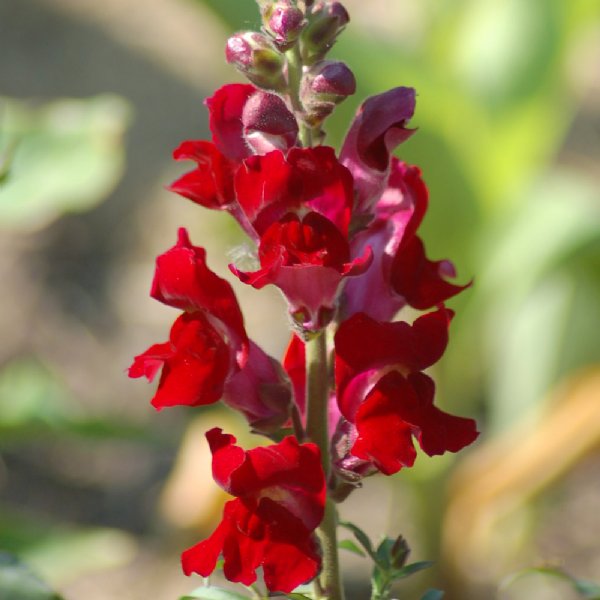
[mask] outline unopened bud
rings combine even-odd
[[[410,549],[406,541],[402,536],[397,536],[399,537],[395,540],[390,552],[390,558],[391,566],[395,569],[401,569],[405,564],[407,560],[410,553]]]
[[[304,64],[311,64],[323,58],[335,42],[337,37],[350,20],[348,13],[342,4],[338,2],[321,1],[314,5],[309,21],[300,36],[300,48]]]
[[[296,143],[298,131],[298,125],[294,116],[280,97],[272,93],[257,91],[246,102],[242,115],[243,130],[245,140],[257,154],[265,154],[276,149],[286,151]]]
[[[302,11],[291,3],[290,0],[279,0],[269,6],[263,13],[263,19],[264,29],[273,39],[276,46],[283,51],[285,51],[292,47],[296,41],[306,22]]]
[[[301,99],[306,112],[305,120],[312,126],[317,125],[332,112],[336,105],[340,103],[349,96],[355,93],[356,87],[356,81],[353,73],[343,62],[335,61],[320,61],[311,67],[302,80],[301,91]]]
[[[256,32],[249,31],[235,34],[228,39],[226,47],[226,61],[232,64],[252,82],[259,87],[278,91],[285,89],[286,84],[283,74],[285,62],[284,56],[274,47],[264,35]]]

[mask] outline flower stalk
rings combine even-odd
[[[306,343],[307,403],[307,410],[306,431],[309,439],[319,446],[321,453],[321,460],[326,479],[331,471],[330,450],[328,424],[329,374],[326,330],[322,330]],[[315,594],[319,600],[343,600],[344,596],[340,573],[337,540],[337,513],[335,505],[329,497],[326,502],[324,518],[317,530],[317,534],[321,542],[323,558],[322,569],[319,579],[319,585],[315,587]]]

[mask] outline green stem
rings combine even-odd
[[[312,146],[312,131],[310,127],[303,122],[303,118],[304,108],[300,99],[300,86],[302,75],[302,60],[298,45],[286,52],[288,71],[288,81],[290,101],[294,110],[299,126],[299,135],[301,143],[304,147],[308,147]]]
[[[307,409],[306,432],[310,440],[320,447],[324,474],[327,481],[330,468],[330,457],[328,423],[328,398],[329,386],[326,336],[324,332],[319,332],[315,337],[306,342],[307,396]],[[315,592],[319,600],[345,600],[341,580],[339,565],[337,541],[337,516],[335,506],[332,500],[328,498],[326,504],[324,518],[317,531],[322,546],[323,556],[323,564],[319,582],[315,587]]]

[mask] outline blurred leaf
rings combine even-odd
[[[287,598],[291,598],[293,600],[310,600],[312,599],[303,594],[297,593],[293,593],[285,595]]]
[[[523,200],[522,207],[512,220],[502,224],[502,234],[487,236],[486,246],[481,255],[486,264],[474,293],[477,304],[486,315],[488,362],[491,366],[489,390],[492,406],[492,425],[497,429],[506,428],[527,412],[531,414],[538,411],[549,387],[565,373],[563,364],[573,369],[595,361],[600,354],[600,339],[592,333],[600,323],[600,318],[594,318],[596,311],[581,311],[582,306],[594,306],[600,297],[600,276],[593,274],[593,267],[581,277],[573,267],[577,263],[600,261],[600,196],[594,184],[567,172],[556,172],[542,179]],[[571,344],[565,344],[565,335]]]
[[[430,589],[422,596],[421,600],[441,600],[444,596],[444,592],[440,590],[434,589]]]
[[[15,147],[8,175],[0,187],[0,226],[27,230],[43,227],[65,212],[77,212],[90,209],[107,196],[121,176],[124,165],[124,152],[122,137],[129,119],[129,107],[121,98],[114,96],[100,96],[84,100],[58,100],[37,108],[32,108],[17,100],[1,99],[3,110],[0,114],[0,148],[11,145]]]
[[[345,540],[341,540],[338,544],[338,548],[346,550],[362,557],[367,557],[366,553],[357,546],[352,540],[347,539]]]
[[[196,589],[189,594],[180,598],[179,600],[192,600],[196,599],[205,600],[248,600],[248,596],[243,595],[221,588],[213,586],[204,586]]]
[[[339,525],[351,531],[354,535],[357,540],[371,557],[376,562],[376,556],[372,546],[372,544],[367,534],[354,524],[346,521],[340,521]]]
[[[600,585],[588,581],[580,580],[559,569],[551,567],[532,567],[517,572],[504,579],[499,588],[504,590],[523,577],[534,574],[545,575],[550,577],[554,577],[567,582],[571,584],[576,591],[588,600],[600,600]]]
[[[402,568],[391,572],[391,577],[395,580],[408,577],[413,574],[418,572],[432,567],[435,563],[431,561],[422,561],[410,564]]]
[[[4,552],[0,552],[0,598],[8,600],[61,600],[60,596],[51,590],[49,586],[42,581],[30,568],[21,562],[15,557]]]
[[[87,438],[106,439],[131,439],[148,442],[156,442],[160,441],[149,428],[123,422],[122,417],[114,420],[91,417],[86,417],[72,399],[69,392],[58,378],[48,369],[33,357],[14,359],[0,369],[0,447],[60,432]]]
[[[86,528],[69,525],[50,525],[38,519],[32,519],[19,515],[2,511],[0,515],[0,547],[20,556],[52,583],[74,578],[81,573],[97,571],[123,565],[131,560],[137,548],[133,537],[119,530],[106,528]]]

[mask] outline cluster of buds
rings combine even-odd
[[[262,32],[246,31],[235,34],[227,42],[226,59],[254,84],[260,88],[284,94],[289,86],[293,87],[294,113],[299,120],[315,129],[332,112],[336,105],[355,92],[356,84],[352,71],[341,61],[324,60],[326,55],[349,20],[348,13],[339,2],[319,2],[315,4],[305,2],[302,9],[291,0],[261,1]]]
[[[204,248],[193,245],[182,227],[176,245],[158,257],[151,296],[180,311],[167,342],[156,344],[135,358],[129,371],[130,377],[160,378],[152,403],[158,409],[177,405],[198,406],[222,401],[245,416],[252,431],[271,438],[272,445],[246,451],[234,444],[236,439],[216,428],[208,432],[215,480],[235,498],[225,505],[223,520],[211,536],[183,553],[184,572],[209,576],[223,554],[225,576],[232,581],[252,585],[261,566],[268,591],[289,593],[302,583],[315,579],[320,598],[343,599],[335,564],[335,518],[329,507],[343,500],[365,477],[380,473],[388,476],[412,465],[416,458],[415,441],[428,456],[456,452],[474,441],[478,434],[474,420],[448,414],[434,405],[435,384],[425,370],[435,364],[445,351],[452,314],[445,302],[468,286],[452,284],[453,263],[428,259],[418,230],[428,207],[428,193],[419,169],[391,156],[395,148],[415,132],[406,125],[414,113],[416,93],[412,88],[398,87],[367,99],[358,110],[338,156],[333,148],[315,143],[322,140],[322,122],[336,104],[355,91],[354,75],[343,63],[324,59],[349,16],[339,2],[260,1],[264,31],[238,33],[228,41],[226,56],[252,83],[224,85],[207,102],[212,140],[186,140],[173,152],[176,160],[192,161],[195,166],[171,185],[171,190],[206,208],[230,213],[255,246],[257,269],[248,272],[233,264],[229,268],[242,282],[255,288],[276,285],[287,300],[292,335],[282,361],[268,355],[247,336],[243,315],[231,286],[208,267]],[[423,312],[413,323],[395,319],[404,306]],[[405,545],[394,550],[403,563],[408,551]]]

